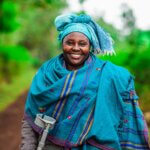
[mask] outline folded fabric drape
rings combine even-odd
[[[46,62],[38,71],[33,80],[27,99],[25,110],[25,117],[36,132],[41,134],[43,130],[34,124],[35,117],[38,112],[52,117],[57,120],[54,129],[49,131],[48,138],[54,144],[76,150],[82,147],[85,149],[91,149],[98,148],[104,150],[108,150],[135,149],[148,150],[148,133],[143,115],[137,103],[138,96],[136,94],[134,88],[133,76],[125,69],[117,66],[107,61],[102,61],[98,59],[90,52],[90,56],[86,61],[83,67],[78,70],[73,71],[69,71],[62,65],[64,60],[62,54]]]

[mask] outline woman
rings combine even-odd
[[[115,65],[107,61],[98,60],[93,53],[111,54],[115,52],[112,47],[112,41],[109,35],[104,32],[102,28],[98,25],[87,15],[82,15],[78,16],[74,14],[67,15],[58,16],[55,21],[56,28],[59,32],[59,39],[62,44],[63,53],[56,57],[44,63],[38,71],[34,78],[27,98],[22,128],[22,137],[21,150],[32,150],[36,149],[43,130],[43,129],[34,122],[37,114],[41,114],[49,116],[55,119],[56,121],[54,128],[49,130],[48,133],[44,149],[46,150],[55,149],[69,149],[76,150],[80,149],[95,150],[99,149],[104,150],[118,150],[135,149],[147,150],[149,149],[148,142],[148,130],[142,113],[138,105],[138,97],[135,92],[133,77],[126,69]]]

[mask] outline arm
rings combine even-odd
[[[27,121],[28,120],[23,119],[22,122],[21,137],[21,141],[20,150],[36,150],[38,140],[38,136],[35,131],[33,131],[32,127],[31,127]]]

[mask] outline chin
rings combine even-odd
[[[73,62],[75,63],[70,63],[72,66],[77,67],[82,65],[84,63],[80,62]]]

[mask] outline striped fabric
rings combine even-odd
[[[54,108],[54,112],[52,116],[53,117],[57,120],[58,120],[58,118],[60,115],[65,103],[67,99],[68,94],[69,94],[73,84],[77,71],[76,71],[72,72],[72,73],[67,75],[63,89],[61,94],[60,99],[57,104],[55,110]]]
[[[147,150],[148,148],[149,147],[145,144],[137,144],[129,142],[121,142],[121,146],[123,150],[134,150],[132,149],[139,150]]]
[[[84,129],[81,134],[79,138],[77,143],[79,143],[81,145],[82,144],[85,137],[88,133],[92,125],[93,121],[94,117],[93,119],[94,108],[94,106],[92,110],[91,108],[91,112],[90,112],[87,120],[84,126]]]
[[[132,75],[125,69],[107,62],[97,59],[92,53],[85,63],[83,67],[75,71],[69,71],[64,68],[63,62],[64,62],[62,54],[48,61],[39,69],[33,80],[27,99],[25,107],[25,117],[36,132],[40,134],[42,133],[43,129],[34,124],[35,117],[38,112],[52,117],[56,119],[56,123],[53,129],[49,131],[47,140],[59,146],[74,150],[84,149],[85,150],[95,150],[99,149],[104,150],[140,149],[147,150],[149,149],[148,142],[148,130],[142,113],[137,102],[138,102],[138,97],[134,91],[134,84]]]

